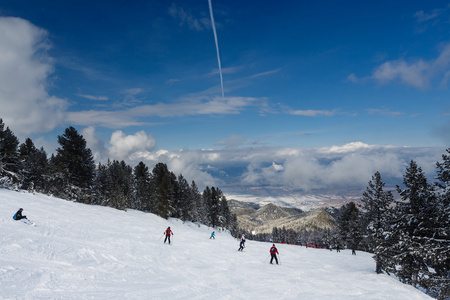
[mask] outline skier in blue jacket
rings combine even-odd
[[[13,219],[16,220],[27,219],[27,217],[22,215],[22,213],[23,209],[21,208],[14,214]]]

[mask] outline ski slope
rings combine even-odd
[[[271,244],[247,241],[244,252],[238,252],[239,243],[227,233],[216,231],[216,240],[210,240],[211,228],[173,219],[166,220],[151,214],[131,210],[121,211],[105,207],[85,205],[42,195],[0,189],[0,299],[240,299],[428,299],[433,299],[420,291],[385,275],[374,274],[374,263],[369,253],[358,252],[356,256],[352,256],[350,251],[344,250],[340,252],[287,245],[277,245],[280,255],[281,265],[270,265],[268,257]],[[13,214],[21,207],[25,209],[22,213],[37,224],[33,227],[12,219]],[[169,225],[174,233],[172,245],[163,244],[162,234]]]

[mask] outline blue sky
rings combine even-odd
[[[388,167],[388,155],[379,157],[379,153],[395,153],[399,168],[404,170],[405,162],[422,158],[428,170],[450,144],[450,35],[450,1],[283,1],[211,1],[219,47],[224,90],[222,95],[216,48],[209,10],[208,1],[4,1],[0,3],[0,52],[5,54],[0,60],[0,118],[23,140],[28,137],[51,153],[57,148],[56,139],[68,126],[74,126],[83,134],[98,160],[123,159],[132,164],[142,160],[150,166],[158,160],[165,162],[176,172],[207,184],[227,185],[227,177],[242,182],[246,177],[251,185],[272,185],[265,167],[284,175],[292,157],[308,157],[307,162],[318,161],[314,167],[328,174],[330,164],[322,164],[318,152],[340,149],[331,161],[341,163],[368,149],[390,149],[377,152],[377,161]],[[372,173],[382,167],[375,163],[366,167],[362,182],[367,183]],[[295,188],[308,188],[293,179],[300,176],[294,172],[285,182]],[[398,177],[399,171],[386,170],[387,176]],[[364,154],[365,162],[375,155],[371,152]],[[291,154],[278,156],[274,152]]]

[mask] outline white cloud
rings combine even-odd
[[[134,96],[139,94],[143,92],[144,90],[141,88],[132,88],[130,89],[124,90],[123,93],[130,96]]]
[[[411,159],[417,161],[427,175],[433,178],[435,163],[445,149],[429,148],[417,148],[386,146],[369,145],[359,142],[355,142],[340,146],[325,147],[316,149],[284,149],[276,151],[269,150],[265,153],[248,155],[247,167],[240,177],[243,186],[279,186],[305,190],[324,189],[364,189],[374,173],[378,170],[384,178],[390,178],[390,184],[401,184],[403,175]],[[276,165],[273,160],[277,161]]]
[[[203,31],[201,30],[207,29],[211,27],[211,24],[209,19],[205,17],[203,18],[196,18],[191,12],[187,11],[184,8],[177,6],[174,2],[169,9],[169,15],[173,17],[175,19],[179,20],[180,24],[179,22],[180,27],[187,25],[190,29],[198,31]]]
[[[77,94],[77,96],[91,100],[105,101],[110,99],[109,98],[105,96],[98,96],[82,94]]]
[[[422,10],[415,13],[414,16],[417,20],[419,22],[424,22],[437,18],[442,12],[442,10],[440,9],[435,9],[430,13],[426,13]]]
[[[153,116],[164,117],[173,117],[195,115],[238,114],[245,109],[251,106],[264,106],[266,99],[262,98],[240,97],[218,97],[208,98],[202,97],[198,98],[194,97],[184,99],[178,102],[170,103],[159,103],[152,105],[146,105],[136,106],[126,110],[108,111],[94,110],[74,112],[69,112],[67,120],[72,124],[86,126],[104,126],[110,128],[119,128],[125,126],[130,126],[148,124],[138,120],[141,118]]]
[[[400,82],[420,88],[425,88],[428,86],[430,78],[429,79],[430,65],[422,60],[420,60],[409,64],[402,60],[396,60],[398,61],[385,62],[375,70],[373,74],[373,78],[381,83],[387,83],[395,80],[399,80]]]
[[[141,156],[145,153],[150,152],[154,149],[156,145],[156,141],[151,135],[147,135],[143,130],[138,132],[133,135],[127,135],[119,130],[112,133],[111,137],[110,142],[109,154],[111,159],[122,160],[127,160],[136,156]]]
[[[189,150],[169,151],[162,149],[155,151],[156,143],[154,138],[142,131],[136,133],[132,135],[127,135],[121,131],[116,131],[111,135],[110,146],[107,150],[99,141],[93,127],[84,129],[82,133],[91,149],[95,155],[99,154],[105,160],[109,158],[119,160],[124,160],[133,167],[142,161],[151,169],[156,164],[161,162],[167,164],[168,168],[177,175],[182,174],[190,183],[193,179],[201,189],[207,186],[217,186],[224,190],[241,191],[259,187],[269,186],[273,188],[289,189],[309,191],[316,189],[333,191],[337,190],[348,191],[354,189],[364,189],[374,173],[378,170],[382,175],[383,179],[388,180],[391,187],[397,184],[401,185],[403,175],[411,159],[415,160],[431,180],[435,173],[435,162],[441,159],[445,149],[370,145],[360,142],[354,142],[339,146],[315,148],[228,148],[221,150]]]
[[[352,142],[346,144],[342,146],[336,146],[334,145],[330,147],[326,147],[320,148],[318,152],[325,153],[345,153],[352,152],[363,149],[368,149],[372,147],[370,145],[360,142]]]
[[[272,166],[276,171],[280,171],[284,170],[284,167],[281,165],[277,164],[274,162],[273,161]]]
[[[416,87],[422,89],[429,88],[435,79],[441,84],[447,84],[447,75],[450,70],[450,44],[447,45],[443,46],[437,58],[433,60],[426,61],[422,59],[417,60],[412,62],[408,62],[402,59],[393,61],[389,61],[384,63],[375,69],[371,77],[382,84],[393,82],[398,82]]]
[[[65,100],[49,95],[47,91],[49,78],[53,71],[53,61],[47,52],[50,47],[46,31],[23,19],[10,17],[0,17],[0,104],[3,121],[18,135],[27,135],[40,132],[47,132],[64,123],[64,117],[68,104]]]
[[[348,80],[354,83],[358,83],[360,80],[354,73],[350,73],[352,74],[348,75],[347,80]]]
[[[108,152],[103,141],[99,138],[96,132],[94,127],[90,126],[81,130],[82,137],[86,140],[87,146],[90,150],[91,149],[94,159],[97,162],[101,162],[105,163],[107,161],[108,157]]]
[[[224,146],[227,148],[235,148],[240,146],[244,144],[246,141],[245,137],[238,135],[233,135],[229,137],[220,141],[219,141],[218,145]]]
[[[366,111],[370,114],[380,114],[386,116],[397,116],[404,115],[404,113],[402,112],[396,112],[390,111],[386,109],[367,109]]]
[[[324,116],[332,116],[336,114],[336,112],[335,111],[319,110],[292,110],[288,112],[290,113],[289,114],[301,116],[313,117]]]

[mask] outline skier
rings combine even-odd
[[[210,239],[212,238],[215,239],[215,234],[214,230],[211,234]]]
[[[240,243],[240,246],[238,250],[239,251],[243,251],[243,250],[245,246],[245,236],[243,233],[242,236]]]
[[[170,226],[166,229],[165,233],[166,237],[164,241],[165,244],[168,239],[169,244],[171,243],[170,239],[170,235],[173,235],[173,233],[170,228]]]
[[[277,265],[278,263],[278,259],[276,255],[279,254],[279,253],[276,247],[275,248],[275,244],[273,244],[273,245],[270,249],[271,258],[270,263],[270,264],[274,264],[272,262],[274,258],[276,262]]]
[[[24,208],[21,208],[14,214],[13,219],[16,220],[27,219],[27,217],[22,215],[23,209]]]
[[[352,255],[356,255],[356,250],[355,252],[356,246],[355,244],[352,244]]]

